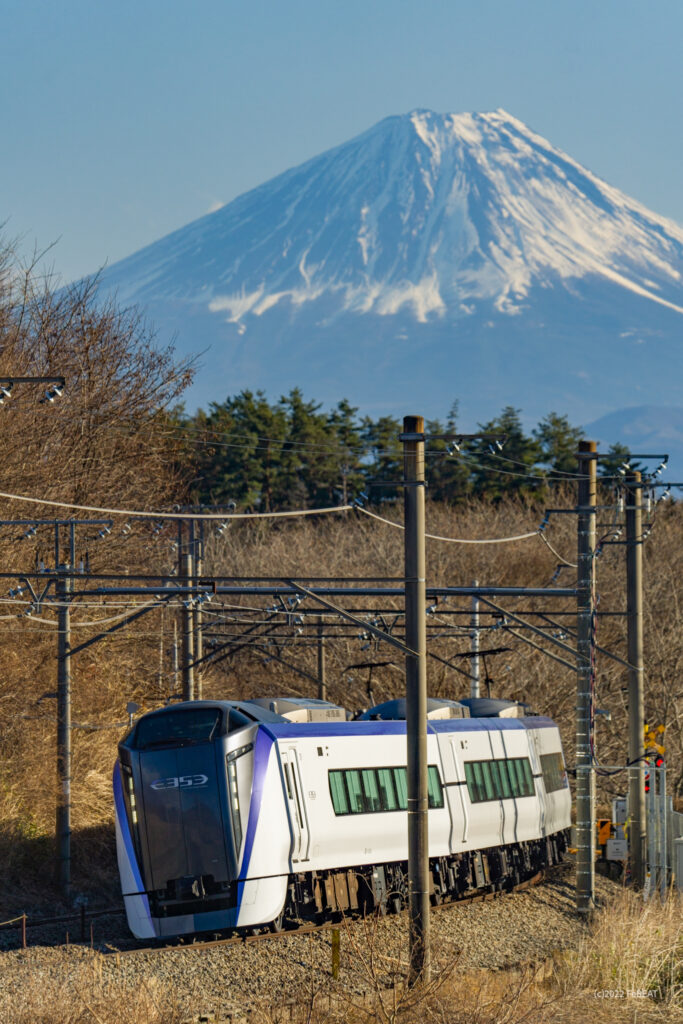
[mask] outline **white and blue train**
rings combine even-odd
[[[351,912],[398,910],[407,898],[406,728],[403,701],[393,701],[365,713],[361,720],[347,721],[344,710],[320,701],[203,701],[174,704],[141,716],[120,745],[114,776],[118,864],[128,922],[134,936],[146,940],[236,929],[280,928]],[[428,725],[430,897],[435,904],[476,890],[509,887],[560,860],[567,846],[571,802],[558,727],[542,716],[506,717],[518,708],[503,702],[429,702]]]

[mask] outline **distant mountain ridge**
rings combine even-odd
[[[663,481],[683,481],[683,408],[664,406],[640,406],[615,411],[606,415],[584,427],[586,436],[597,441],[604,447],[614,443],[621,443],[635,454],[669,455],[667,471],[659,478]],[[647,459],[642,465],[651,471],[656,468],[656,462]]]
[[[359,136],[279,176],[104,271],[102,287],[144,307],[164,340],[175,336],[180,354],[204,353],[197,380],[187,399],[190,406],[224,398],[248,386],[274,396],[295,386],[329,405],[344,396],[368,411],[444,413],[457,396],[465,424],[493,415],[507,403],[535,419],[554,409],[581,423],[620,407],[659,402],[683,407],[680,367],[683,320],[683,229],[615,190],[506,112],[446,115],[420,110],[384,120]]]

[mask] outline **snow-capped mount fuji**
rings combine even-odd
[[[683,315],[683,229],[612,188],[507,113],[440,115],[420,110],[386,119],[354,139],[288,171],[104,271],[103,286],[124,301],[139,303],[159,328],[161,339],[175,335],[180,354],[202,352],[202,365],[187,404],[208,403],[247,387],[265,389],[272,398],[294,386],[327,403],[345,396],[369,411],[419,411],[438,416],[459,396],[464,419],[491,416],[505,403],[520,406],[532,417],[556,409],[584,422],[618,406],[657,401],[683,405],[680,374]]]

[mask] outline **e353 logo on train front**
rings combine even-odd
[[[179,776],[154,780],[150,785],[153,790],[160,790],[182,788],[198,788],[207,785],[208,781],[208,776],[201,774]]]

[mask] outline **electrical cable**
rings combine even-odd
[[[118,615],[88,622],[70,621],[70,628],[96,628],[102,625],[124,620],[129,614],[128,609],[126,611]],[[0,618],[26,618],[28,621],[42,623],[55,627],[59,624],[55,621],[32,615],[33,616],[1,616]],[[153,607],[161,602],[151,601],[132,606],[140,610]],[[65,607],[64,602],[49,602],[49,607],[54,608]],[[70,601],[67,607],[71,607]]]
[[[553,555],[557,558],[563,566],[573,568],[578,568],[577,564],[568,561],[556,551],[547,539],[544,532],[540,532],[539,534],[541,538]]]
[[[467,544],[490,544],[505,543],[527,539],[539,535],[539,530],[534,531],[514,536],[502,538],[480,539],[467,539],[447,537],[425,533],[426,538],[452,543]],[[357,510],[372,518],[398,529],[402,530],[406,529],[403,524],[397,523],[376,514],[361,506],[356,506]]]
[[[0,492],[0,497],[10,500],[88,512],[93,512],[111,515],[122,515],[139,518],[153,518],[159,520],[203,520],[216,521],[298,517],[342,512],[351,510],[353,506],[349,504],[325,508],[261,513],[198,513],[137,511],[81,505],[73,503],[46,499],[41,499],[4,492]]]

